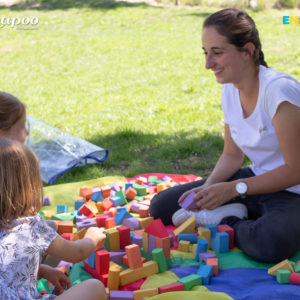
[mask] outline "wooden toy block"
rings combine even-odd
[[[78,210],[79,212],[85,216],[89,217],[87,218],[91,218],[95,217],[95,215],[89,207],[85,204],[81,206]]]
[[[300,285],[300,273],[298,273],[292,272],[289,278],[289,280],[291,284],[295,284]]]
[[[80,187],[79,195],[87,199],[89,198],[90,199],[92,197],[93,193],[92,189],[87,187],[82,187],[81,189]]]
[[[196,204],[196,203],[193,198],[195,194],[195,192],[190,193],[181,203],[178,204],[181,206],[181,207],[187,210],[191,209],[195,209],[199,208]]]
[[[216,258],[216,254],[209,252],[205,252],[207,253],[200,253],[199,256],[199,261],[202,262],[206,262],[208,258]]]
[[[146,217],[142,218],[137,218],[140,224],[141,228],[141,229],[145,229],[154,219],[153,217]]]
[[[124,205],[123,207],[127,207],[128,212],[132,212],[131,208],[133,204],[136,204],[137,202],[137,200],[131,200],[131,201]]]
[[[45,196],[44,194],[43,201],[43,206],[50,206],[51,204],[51,200],[49,195],[47,193]]]
[[[178,282],[184,284],[185,290],[185,291],[189,291],[192,287],[199,285],[202,285],[202,279],[199,275],[193,274],[179,279]]]
[[[183,283],[179,282],[174,282],[176,283],[173,283],[158,287],[158,293],[160,294],[168,292],[183,291],[185,291],[185,287]]]
[[[97,273],[101,275],[106,274],[108,274],[109,270],[109,264],[110,255],[108,251],[104,249],[105,250],[100,250],[95,252],[95,269]]]
[[[149,234],[147,232],[143,232],[142,239],[142,248],[147,252],[149,252],[149,244],[148,240],[149,238]]]
[[[98,212],[97,205],[96,207],[96,202],[95,202],[91,200],[88,201],[84,204],[96,215]]]
[[[119,286],[120,276],[120,272],[121,272],[120,268],[110,267],[109,269],[108,278],[107,287],[111,290],[118,290]]]
[[[144,231],[150,234],[160,238],[164,238],[169,236],[168,232],[165,226],[161,220],[162,219],[156,219],[149,223],[149,224],[145,229]]]
[[[108,229],[105,231],[106,235],[106,239],[108,239],[109,251],[115,252],[120,250],[120,242],[119,231],[117,229],[111,228],[112,229]]]
[[[144,263],[142,267],[137,269],[129,269],[125,270],[120,273],[120,285],[122,286],[133,282],[138,280],[152,275],[156,273],[158,273],[158,266],[156,262],[154,261],[149,261],[145,263]]]
[[[299,273],[300,273],[300,264],[298,263],[299,264],[295,264],[294,268],[294,272]]]
[[[211,248],[217,253],[225,253],[229,251],[229,237],[228,233],[224,232],[217,232],[211,242]]]
[[[63,213],[67,213],[68,211],[68,205],[64,205],[58,204],[57,207],[57,212],[58,214]]]
[[[130,228],[126,226],[119,226],[121,227],[117,227],[117,229],[119,232],[120,245],[120,249],[125,249],[125,245],[126,246],[130,244]]]
[[[229,236],[229,249],[232,249],[234,246],[234,232],[233,228],[225,224],[221,225],[218,225],[218,232],[226,232]]]
[[[102,194],[101,190],[99,191],[94,192],[96,191],[94,191],[92,196],[91,199],[92,201],[97,202],[101,202],[105,199],[104,198]]]
[[[122,224],[123,221],[128,218],[132,218],[133,216],[128,212],[126,207],[119,207],[117,210],[117,214],[115,216],[115,221],[116,225],[118,225]]]
[[[147,187],[147,194],[149,195],[158,193],[157,192],[157,187],[155,186],[149,186],[151,187]]]
[[[175,229],[173,233],[174,233],[175,236],[178,236],[178,234],[183,233],[194,233],[196,225],[196,220],[195,216],[192,216],[181,225]]]
[[[198,238],[197,234],[195,233],[188,233],[190,234],[184,233],[180,233],[182,234],[178,234],[177,241],[178,239],[178,242],[182,240],[186,241],[190,241],[190,243],[192,243],[197,244]]]
[[[110,295],[109,299],[112,300],[134,300],[133,291],[113,290],[111,292],[110,290]]]
[[[161,183],[157,184],[157,193],[166,189],[166,184],[164,183]]]
[[[206,265],[212,266],[213,268],[213,275],[216,276],[218,275],[218,258],[207,258],[206,261]]]
[[[94,269],[95,269],[95,251],[93,251],[89,256],[87,259],[87,261],[88,265]]]
[[[198,270],[197,273],[202,279],[202,284],[207,285],[210,283],[210,279],[213,275],[213,267],[208,265],[201,265]]]
[[[97,215],[96,218],[96,223],[98,227],[105,227],[105,221],[107,218],[107,216],[103,214],[101,215]]]
[[[137,213],[138,213],[140,209],[142,206],[143,205],[140,205],[137,201],[135,204],[134,202],[131,206],[131,211]]]
[[[122,265],[123,264],[126,268],[130,268],[129,267],[128,257],[127,254],[125,254],[122,259],[123,259]],[[144,257],[141,258],[142,264],[146,262],[146,258]]]
[[[108,274],[104,274],[102,275],[98,273],[97,272],[96,270],[91,267],[85,262],[84,263],[84,270],[94,277],[95,278],[103,282],[104,285],[107,286],[108,276]]]
[[[141,226],[139,220],[137,218],[131,217],[133,218],[128,218],[123,220],[122,224],[125,226],[129,227],[131,231],[132,230],[136,230],[141,228]]]
[[[101,189],[101,191],[103,198],[109,198],[110,196],[111,190],[110,186],[102,186]]]
[[[142,300],[146,297],[150,297],[154,296],[158,294],[158,292],[157,288],[151,288],[149,289],[145,289],[137,290],[133,292],[134,298],[134,300]]]
[[[178,251],[187,252],[189,252],[190,244],[190,242],[188,241],[181,240],[178,245]]]
[[[105,219],[105,228],[109,229],[110,228],[115,227],[115,221],[114,217],[109,217]]]
[[[92,219],[85,219],[87,220],[83,220],[82,222],[76,222],[76,227],[78,232],[79,231],[84,228],[95,227],[97,226],[96,221],[95,221]]]
[[[57,266],[56,269],[60,270],[62,272],[66,275],[68,276],[69,275],[70,267],[67,265],[63,265],[61,266]]]
[[[286,269],[292,272],[293,273],[294,271],[288,259],[286,259],[272,267],[268,269],[268,274],[271,275],[276,276],[276,274],[277,270],[282,269]]]
[[[111,196],[109,199],[113,202],[113,206],[116,207],[121,205],[121,198],[117,196]]]
[[[85,200],[81,199],[79,200],[74,201],[74,209],[77,210],[83,205],[85,204]]]
[[[134,235],[132,241],[132,243],[137,245],[141,248],[143,247],[142,242],[142,235]]]
[[[198,245],[196,244],[192,244],[192,248],[191,251],[194,257],[196,257],[196,253]]]
[[[75,217],[76,216],[69,214],[71,213],[62,213],[54,215],[53,215],[51,219],[54,220],[68,221],[72,221],[73,223],[73,221]]]
[[[145,184],[144,183],[143,180],[138,178],[137,180],[136,178],[136,184],[141,185]]]
[[[110,260],[111,264],[113,262],[119,265],[123,264],[123,256],[127,253],[124,251],[120,251],[116,252],[110,252]]]
[[[111,258],[112,255],[111,254],[116,252],[110,252],[110,263],[109,268],[119,269],[120,271],[124,271],[123,270],[122,266],[112,261]]]
[[[166,259],[170,257],[170,250],[171,242],[170,237],[168,237],[162,238],[156,237],[155,242],[155,248],[162,248]]]
[[[212,248],[211,247],[211,232],[208,228],[202,227],[198,227],[198,239],[206,239],[208,242],[208,249]]]
[[[82,229],[76,233],[74,235],[72,241],[75,241],[83,238],[86,232],[86,228],[84,228]]]
[[[153,260],[157,262],[159,271],[161,274],[161,272],[165,272],[167,269],[167,265],[166,260],[164,255],[163,250],[162,248],[157,248],[152,251]]]
[[[149,207],[141,207],[139,210],[139,214],[140,218],[145,218],[149,217]]]
[[[152,254],[152,250],[156,248],[156,237],[154,235],[150,234],[147,236],[149,237],[148,240],[148,251],[151,256]]]
[[[133,244],[125,247],[125,250],[128,258],[128,262],[129,268],[134,269],[140,268],[143,266],[141,253],[140,250],[139,246],[135,244]]]
[[[126,198],[130,200],[134,200],[132,199],[137,195],[137,191],[132,187],[128,187],[128,188],[125,192]]]
[[[277,282],[281,284],[285,284],[290,283],[290,275],[293,273],[289,270],[285,269],[281,269],[277,270],[276,274],[276,278]]]
[[[103,211],[105,211],[109,210],[109,208],[113,207],[113,205],[112,201],[109,200],[109,198],[105,198],[101,203],[101,207]]]
[[[42,211],[46,220],[48,220],[52,218],[52,216],[56,215],[56,212],[52,210],[44,210]]]
[[[133,189],[135,189],[137,193],[137,196],[142,196],[147,195],[147,191],[146,187],[143,186],[138,184],[133,184]]]
[[[72,233],[64,233],[63,232],[62,237],[67,240],[72,240],[74,238],[74,234]]]
[[[214,224],[211,224],[204,226],[211,231],[211,240],[213,239],[218,231],[218,226]]]
[[[127,201],[125,197],[125,195],[123,191],[124,190],[120,190],[116,192],[115,195],[116,196],[120,197],[121,201],[121,205],[123,205],[127,203]]]
[[[104,213],[102,213],[108,217],[112,217],[113,215],[111,211],[110,212],[111,207],[108,211],[104,211]]]
[[[74,225],[72,221],[63,221],[55,220],[54,222],[56,223],[58,227],[57,231],[59,234],[68,233],[73,233],[73,227]]]

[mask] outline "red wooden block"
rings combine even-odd
[[[137,194],[136,190],[131,187],[130,187],[126,190],[125,194],[127,199],[128,198],[130,200],[132,200]]]
[[[105,227],[105,221],[107,218],[107,216],[103,214],[101,215],[97,215],[96,218],[96,222],[98,227]]]
[[[175,283],[170,284],[158,287],[158,293],[160,294],[168,292],[177,291],[185,291],[185,289],[184,284],[183,284],[179,282],[175,282]]]
[[[213,267],[213,272],[214,276],[217,276],[218,274],[218,258],[207,258],[206,263],[206,265],[209,265]]]
[[[96,216],[94,214],[91,210],[86,204],[82,205],[78,210],[79,212],[85,216],[89,217],[87,218],[92,218]]]
[[[113,217],[107,217],[105,221],[105,228],[106,228],[108,229],[116,226],[115,223],[115,218]]]
[[[144,231],[154,236],[162,238],[169,237],[168,231],[167,230],[165,226],[162,222],[161,219],[155,219],[146,227]]]
[[[157,187],[155,186],[150,186],[152,187],[147,187],[147,194],[156,194],[157,192]]]
[[[110,198],[105,198],[101,203],[101,204],[103,211],[108,211],[112,206],[113,208],[113,202],[108,199]]]
[[[290,277],[289,278],[290,283],[300,285],[300,273],[291,273]]]
[[[224,232],[228,233],[229,237],[229,247],[231,250],[234,246],[234,232],[233,228],[228,225],[224,224],[222,225],[218,225],[218,232]]]
[[[59,234],[68,233],[72,233],[73,231],[73,227],[74,225],[72,221],[67,221],[55,220],[56,223],[58,227],[57,231]]]
[[[130,228],[126,226],[121,226],[116,228],[119,232],[120,242],[120,249],[125,249],[125,246],[130,245],[131,241],[130,240]]]
[[[110,256],[108,251],[104,249],[105,250],[100,250],[95,252],[95,269],[97,273],[101,275],[106,274],[108,274],[109,270],[110,260]]]
[[[104,214],[105,215],[109,217],[113,217],[113,213],[110,211],[105,211]]]
[[[171,241],[169,236],[165,238],[161,238],[157,237],[155,239],[155,248],[162,248],[164,253],[165,258],[169,258],[170,256],[170,247]]]
[[[72,233],[64,233],[63,232],[62,237],[67,240],[72,240],[74,236],[74,234]]]
[[[95,278],[101,281],[102,281],[102,283],[106,286],[107,286],[108,276],[108,274],[104,274],[102,275],[97,273],[95,269],[94,269],[86,263],[84,261],[84,270],[94,277]]]

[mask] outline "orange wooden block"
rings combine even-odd
[[[111,189],[109,186],[105,186],[101,187],[101,190],[103,198],[107,198],[110,197]]]
[[[140,206],[139,213],[140,218],[145,218],[149,216],[149,207],[146,207],[142,206],[141,208]]]
[[[99,202],[95,203],[95,204],[97,208],[98,212],[102,213],[103,212],[102,207],[102,202]]]
[[[143,180],[138,178],[137,180],[136,178],[136,183],[142,186],[144,185],[144,184]]]
[[[54,220],[56,223],[58,227],[57,231],[59,234],[68,233],[73,233],[73,227],[74,225],[72,221],[66,221]]]
[[[142,267],[143,263],[142,262],[142,258],[140,249],[138,245],[134,244],[124,247],[127,255],[129,268],[134,269]]]
[[[157,193],[166,189],[166,184],[164,183],[159,183],[161,184],[157,184]]]
[[[112,214],[113,218],[117,213],[117,207],[111,207],[109,210]]]
[[[109,229],[110,228],[115,227],[115,221],[114,217],[109,217],[105,219],[105,228]]]
[[[102,203],[102,210],[105,211],[109,210],[112,206],[113,208],[113,204],[112,201],[109,200],[109,198],[105,198],[101,203]]]
[[[131,187],[130,187],[126,190],[125,194],[127,199],[128,198],[130,200],[132,200],[137,194],[136,190]]]
[[[209,265],[213,267],[213,273],[215,276],[218,275],[218,258],[207,258],[206,263],[206,265]]]
[[[170,237],[161,238],[157,237],[156,236],[155,243],[155,247],[158,248],[162,248],[165,256],[165,258],[169,258],[170,256],[170,246],[171,240],[170,242]]]
[[[123,257],[123,265],[128,268],[129,268],[129,266],[128,257],[126,253]],[[146,262],[146,258],[142,257],[141,259],[143,264],[144,263]]]
[[[80,188],[79,195],[85,198],[90,195],[91,195],[90,198],[92,195],[93,193],[92,188],[85,187],[81,187],[83,188]]]

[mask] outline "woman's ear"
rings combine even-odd
[[[248,58],[252,58],[254,54],[255,50],[255,45],[251,42],[247,42],[242,48],[244,52],[246,57]]]

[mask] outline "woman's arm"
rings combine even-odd
[[[65,239],[60,236],[57,236],[47,249],[47,253],[56,258],[62,260],[69,262],[76,263],[81,261],[85,259],[94,251],[103,247],[104,246],[105,236],[102,228],[90,227],[87,231],[83,239],[75,241],[70,241]]]

